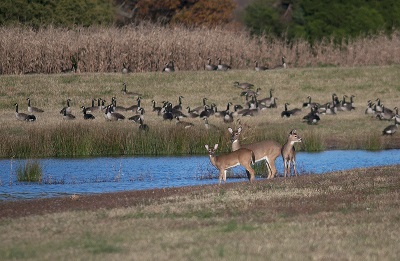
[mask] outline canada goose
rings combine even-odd
[[[266,66],[260,65],[259,67],[258,62],[257,60],[253,62],[255,63],[255,71],[263,71],[268,70],[268,67]]]
[[[375,110],[377,112],[382,112],[382,110],[380,98],[378,98],[374,101],[376,101],[376,105]]]
[[[233,103],[229,102],[227,104],[226,110],[222,111],[218,111],[216,104],[214,107],[214,116],[219,117],[224,117],[228,112],[229,114],[230,105],[233,105],[231,104]]]
[[[343,99],[341,102],[341,107],[342,111],[350,111],[355,109],[355,107],[353,107],[353,98],[356,96],[352,95],[350,97],[350,102],[346,102],[346,100],[345,99],[349,96],[345,95],[344,94]]]
[[[397,113],[393,118],[395,120],[395,124],[400,124],[400,117]]]
[[[93,114],[89,114],[88,115],[87,110],[85,106],[81,106],[81,107],[83,114],[83,118],[86,120],[91,120],[95,119],[95,116],[91,115]]]
[[[204,109],[200,114],[200,118],[209,117],[215,113],[214,108],[215,105],[213,104],[211,104],[211,106],[206,105],[205,104]]]
[[[126,74],[130,72],[129,67],[130,66],[126,66],[126,63],[123,63],[123,66],[121,72],[124,74]]]
[[[166,120],[171,120],[169,121],[173,120],[174,116],[172,112],[172,104],[168,102],[167,101],[163,108],[163,119]]]
[[[229,110],[226,110],[225,117],[224,115],[223,121],[226,123],[230,123],[234,121],[234,119],[232,113],[231,114]]]
[[[311,96],[309,96],[307,97],[308,101],[309,102],[304,102],[302,106],[304,108],[310,108],[316,106],[321,106],[319,105],[321,104],[317,103],[311,101]]]
[[[192,108],[192,112],[201,113],[199,112],[205,108],[203,107],[207,105],[206,104],[207,99],[205,96],[202,100],[202,105],[197,107],[193,109]]]
[[[122,106],[117,106],[117,102],[115,97],[112,97],[112,103],[111,112],[123,112],[127,111],[127,108],[126,108]]]
[[[316,106],[311,108],[311,112],[305,116],[303,117],[303,121],[305,121],[310,125],[317,124],[320,120],[320,118],[318,114],[318,107]]]
[[[64,110],[63,113],[63,120],[67,120],[67,121],[71,120],[75,120],[76,117],[73,115],[69,113],[68,114],[66,110]]]
[[[62,108],[60,112],[60,114],[64,114],[65,111],[67,113],[65,114],[70,114],[72,110],[71,111],[70,103],[71,99],[67,99],[67,106]]]
[[[260,92],[261,88],[257,88],[255,91],[251,90],[249,90],[242,92],[240,96],[246,96],[244,95],[251,96],[258,96],[259,94],[259,90]]]
[[[17,120],[25,121],[29,121],[31,122],[36,120],[36,119],[35,115],[30,115],[23,113],[19,113],[18,110],[18,103],[15,103],[15,109],[16,107],[15,114]]]
[[[145,111],[144,108],[140,108],[137,110],[141,113],[139,115],[135,115],[127,119],[130,121],[134,121],[133,122],[139,123],[140,118],[142,120],[144,119],[144,115]]]
[[[382,132],[382,135],[392,135],[397,131],[398,127],[398,123],[396,122],[395,124],[387,126]]]
[[[144,124],[142,119],[140,117],[139,119],[139,125],[140,123],[139,128],[140,131],[145,131],[145,132],[149,131],[149,126],[146,124]]]
[[[381,105],[382,111],[378,113],[377,113],[376,117],[380,119],[381,120],[390,120],[397,114],[395,113],[391,110],[387,109],[382,103]],[[394,108],[397,109],[397,107]]]
[[[270,89],[270,96],[262,99],[260,99],[257,101],[261,104],[265,104],[264,105],[270,108],[276,108],[276,101],[274,101],[278,98],[272,96],[274,95],[272,94],[273,90],[273,89]]]
[[[33,113],[40,113],[44,112],[43,110],[36,107],[32,107],[31,105],[31,101],[30,98],[27,98],[28,104],[28,112],[32,114]]]
[[[106,107],[106,113],[105,111],[106,118],[107,120],[112,121],[120,121],[126,119],[124,118],[126,117],[121,114],[117,112],[113,112],[112,109],[112,105],[110,105]]]
[[[162,72],[173,72],[175,71],[174,62],[172,59],[170,62],[166,63],[165,64],[164,69],[163,67]]]
[[[335,109],[331,107],[331,103],[326,103],[323,107],[319,107],[318,110],[319,113],[327,115],[336,115]]]
[[[214,125],[209,123],[208,120],[208,118],[203,118],[204,122],[204,125],[207,130],[219,130],[219,129],[218,127]]]
[[[282,68],[286,69],[287,68],[287,64],[285,60],[287,58],[284,56],[283,55],[281,59],[282,61]]]
[[[156,103],[153,99],[152,101],[152,110],[153,112],[157,112],[158,115],[160,115],[162,108],[163,107],[157,106],[156,107]]]
[[[236,87],[244,90],[246,90],[250,89],[254,87],[254,84],[249,83],[247,82],[243,82],[241,83],[237,81],[236,80],[233,84],[235,88]]]
[[[365,114],[374,114],[376,113],[374,109],[373,108],[374,102],[373,104],[371,100],[368,100],[367,103],[367,107],[365,111]]]
[[[179,117],[175,117],[176,121],[177,119],[176,124],[177,126],[182,127],[186,129],[191,127],[195,125],[194,124],[190,122],[185,121],[181,121]]]
[[[95,106],[95,103],[96,99],[92,99],[91,107],[85,107],[86,112],[92,112],[99,111],[99,108],[100,104],[97,106]]]
[[[178,104],[173,107],[172,109],[175,110],[182,110],[182,98],[185,98],[183,96],[179,96],[178,99],[179,99]]]
[[[136,113],[140,113],[139,110],[139,109],[141,106],[141,98],[140,96],[136,99],[137,103],[136,105],[129,106],[131,107],[126,108],[126,111],[131,111]]]
[[[211,60],[210,56],[207,60],[207,64],[205,66],[205,70],[212,71],[214,71],[218,69],[218,66],[213,64],[211,64]]]
[[[285,103],[284,106],[284,111],[282,111],[281,116],[282,117],[290,117],[292,115],[298,115],[301,111],[301,109],[297,108],[290,110],[288,110],[287,105],[291,105],[289,103]]]
[[[189,106],[185,109],[187,109],[189,111],[187,112],[189,117],[191,118],[195,118],[199,117],[199,114],[193,111],[192,112]]]
[[[232,66],[230,66],[226,64],[222,64],[221,62],[221,58],[217,58],[218,61],[217,70],[222,71],[226,71],[232,68],[230,67]]]
[[[127,85],[124,81],[123,86],[123,87],[121,91],[124,95],[140,96],[141,96],[141,94],[136,92],[127,91]]]

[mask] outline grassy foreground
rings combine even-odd
[[[215,103],[219,111],[225,109],[228,102],[244,105],[245,98],[239,95],[243,90],[233,87],[233,81],[249,82],[260,88],[259,98],[269,97],[269,89],[274,89],[273,95],[278,98],[278,108],[267,110],[254,117],[242,117],[241,121],[245,128],[243,135],[244,143],[265,139],[273,139],[283,144],[289,131],[296,128],[303,139],[300,150],[313,151],[332,149],[367,149],[374,150],[400,147],[400,135],[396,134],[391,137],[382,137],[382,131],[389,123],[364,114],[367,101],[379,98],[387,108],[399,107],[400,93],[400,66],[392,66],[345,68],[314,68],[279,70],[260,72],[249,70],[234,70],[226,72],[181,71],[170,74],[160,72],[121,74],[70,74],[48,75],[24,75],[0,76],[0,132],[5,134],[0,145],[0,158],[71,157],[117,155],[156,155],[205,154],[204,144],[220,143],[221,152],[229,150],[230,145],[227,127],[237,127],[234,123],[226,124],[220,118],[210,117],[209,122],[217,126],[217,130],[205,131],[203,119],[189,119],[195,126],[186,130],[176,126],[175,121],[164,121],[152,111],[152,100],[156,100],[156,105],[160,106],[162,101],[170,101],[173,105],[177,105],[179,95],[183,95],[183,108],[201,106],[203,97],[208,98],[207,104]],[[89,122],[83,120],[80,105],[90,106],[93,98],[103,98],[109,103],[114,95],[117,99],[117,105],[128,107],[135,104],[138,96],[122,95],[122,82],[126,82],[128,91],[142,93],[141,105],[145,110],[145,123],[149,125],[150,131],[145,134],[139,132],[138,125],[126,120],[122,122],[107,122],[101,113],[95,113],[96,119]],[[330,101],[334,92],[341,98],[345,95],[355,95],[355,111],[339,113],[335,116],[322,115],[320,123],[315,127],[302,122],[302,117],[308,113],[310,109],[303,109],[301,115],[285,119],[280,116],[285,102],[290,102],[289,109],[300,108],[310,94],[314,102],[325,103]],[[44,109],[44,113],[36,115],[38,119],[32,123],[16,121],[14,114],[14,103],[19,102],[19,112],[27,112],[27,96],[31,99],[32,105]],[[71,100],[72,112],[78,119],[68,122],[64,121],[59,113],[69,97]],[[125,112],[126,118],[132,116],[133,112]]]
[[[399,166],[355,170],[319,175],[305,175],[294,178],[257,181],[251,185],[247,182],[222,185],[149,191],[143,192],[132,192],[54,199],[46,199],[23,202],[0,202],[0,255],[2,260],[398,260],[400,256],[399,242],[400,202],[400,177],[398,173]],[[17,211],[25,208],[18,214],[7,217],[8,211]]]

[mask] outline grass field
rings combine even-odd
[[[0,260],[398,260],[400,255],[399,245],[400,231],[398,227],[400,219],[400,177],[398,173],[399,166],[392,166],[348,171],[321,175],[305,175],[294,178],[263,179],[252,184],[245,182],[199,187],[178,188],[140,192],[130,192],[77,197],[34,200],[23,202],[0,202]]]
[[[0,76],[0,131],[5,134],[0,145],[0,158],[69,157],[117,155],[154,155],[205,154],[204,143],[221,143],[221,151],[228,151],[230,145],[227,127],[238,127],[235,123],[227,124],[217,117],[210,117],[209,122],[217,126],[217,130],[205,131],[204,121],[199,119],[183,119],[194,123],[194,127],[185,130],[176,126],[176,121],[164,121],[152,111],[152,100],[156,100],[156,105],[160,106],[162,101],[169,101],[174,105],[178,103],[178,97],[182,94],[184,113],[187,106],[193,108],[201,105],[203,97],[208,98],[207,104],[216,103],[218,110],[224,110],[228,102],[244,105],[245,99],[241,94],[241,89],[233,87],[234,81],[254,83],[255,88],[261,88],[259,98],[268,97],[270,88],[274,90],[273,95],[278,98],[278,108],[268,109],[253,117],[241,117],[241,122],[244,127],[243,139],[244,143],[265,139],[273,139],[283,144],[290,129],[297,129],[304,141],[299,149],[309,151],[332,149],[376,149],[399,148],[400,137],[397,133],[390,137],[382,137],[382,130],[392,122],[379,120],[364,114],[368,101],[380,98],[385,107],[392,109],[399,106],[400,88],[399,66],[344,68],[314,68],[279,70],[260,72],[249,70],[234,70],[226,72],[182,71],[170,74],[157,72],[126,74],[77,74]],[[96,119],[89,122],[84,120],[79,106],[90,106],[93,98],[103,98],[109,103],[114,95],[118,104],[126,107],[136,104],[137,96],[122,95],[121,91],[123,82],[127,82],[127,90],[142,93],[141,105],[145,110],[145,123],[151,128],[147,134],[139,132],[138,125],[126,120],[122,122],[109,122],[105,120],[102,113],[95,113]],[[310,109],[303,109],[301,115],[285,119],[280,116],[285,102],[290,102],[289,109],[302,107],[308,96],[312,96],[312,101],[323,103],[329,102],[333,93],[337,94],[341,99],[343,95],[355,95],[355,110],[350,112],[339,112],[336,116],[322,115],[318,125],[312,126],[302,122],[302,117],[308,113]],[[37,114],[37,121],[32,123],[17,121],[14,115],[14,103],[19,103],[19,112],[27,112],[27,96],[31,99],[32,105],[44,109],[45,113]],[[68,122],[64,121],[59,111],[65,106],[68,98],[72,100],[71,104],[73,113],[78,119]],[[135,113],[127,112],[123,114],[128,118]]]

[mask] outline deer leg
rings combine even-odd
[[[246,171],[249,181],[253,181],[255,178],[255,172],[253,168],[251,167],[250,162],[248,165],[244,166],[246,169]]]
[[[272,175],[273,171],[271,165],[267,157],[266,160],[266,166],[268,170],[269,174],[268,175],[268,179],[272,178],[274,176]],[[276,170],[275,171],[276,173]]]
[[[296,168],[296,164],[295,160],[292,160],[294,172],[295,176],[299,176],[298,175]]]
[[[284,159],[284,177],[286,178],[287,172],[287,168],[288,166],[287,161],[288,160]]]
[[[225,168],[224,172],[224,176],[223,177],[224,183],[226,183],[226,179],[227,171]]]
[[[220,170],[219,177],[219,184],[221,184],[224,172],[224,170]]]

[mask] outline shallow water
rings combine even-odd
[[[211,165],[207,156],[189,156],[187,157],[119,157],[72,159],[39,159],[40,164],[43,170],[43,181],[39,183],[18,182],[16,176],[16,168],[26,162],[22,160],[0,160],[0,200],[28,199],[78,194],[92,194],[97,193],[172,187],[177,187],[193,185],[214,184],[218,183],[218,171]],[[327,172],[367,167],[400,164],[400,150],[386,150],[377,152],[363,151],[328,151],[316,153],[307,153],[303,152],[297,153],[297,166],[299,173],[309,173],[322,174]],[[243,167],[234,167],[233,173],[241,177],[246,177]],[[281,158],[277,158],[276,165],[279,173],[283,173],[283,164]],[[242,181],[246,178],[228,178],[228,182]]]

